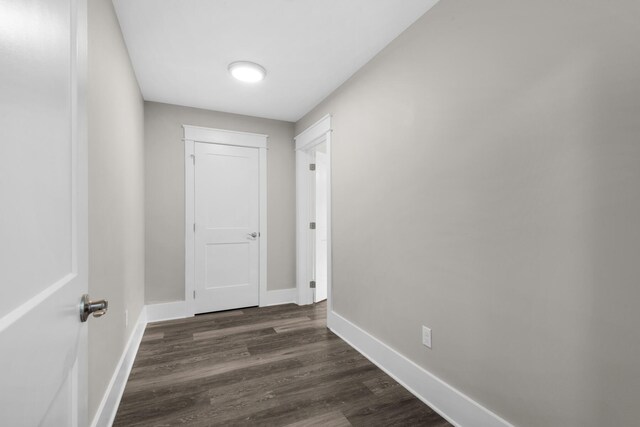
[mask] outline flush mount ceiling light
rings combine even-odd
[[[251,83],[255,83],[263,80],[266,74],[266,70],[261,66],[255,63],[250,62],[246,61],[238,61],[230,64],[228,68],[232,76],[238,80],[245,82]]]

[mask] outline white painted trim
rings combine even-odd
[[[113,423],[130,373],[144,333],[147,322],[146,313],[146,307],[143,307],[138,319],[136,326],[127,343],[111,378],[102,400],[90,425],[92,427],[110,427]]]
[[[328,313],[333,311],[332,297],[332,195],[332,177],[331,161],[332,149],[332,133],[329,129],[326,134],[326,149],[328,162],[327,165],[327,311]]]
[[[259,172],[260,177],[259,216],[259,267],[259,305],[263,307],[263,300],[266,300],[267,290],[267,273],[268,259],[267,240],[268,236],[267,217],[267,155],[266,148],[260,149]]]
[[[194,296],[195,288],[195,234],[193,228],[193,223],[195,223],[195,166],[193,161],[195,154],[195,144],[192,140],[187,140],[184,145],[185,177],[185,297],[186,309],[188,313],[195,313],[195,300]]]
[[[271,290],[266,292],[265,298],[261,300],[260,306],[262,307],[285,304],[292,303],[297,303],[297,288],[287,288],[289,289]]]
[[[184,131],[184,141],[190,141],[228,145],[256,148],[266,148],[268,135],[210,128],[188,125],[183,125]]]
[[[454,425],[459,426],[490,427],[514,427],[510,423],[423,368],[345,318],[336,313],[331,311],[328,317],[328,326],[337,335],[394,379],[409,391]]]
[[[173,302],[150,304],[146,305],[146,313],[147,323],[161,321],[185,318],[193,316],[194,315],[187,310],[187,301],[175,301]]]
[[[295,137],[295,150],[305,150],[318,143],[314,141],[331,131],[331,115],[327,114],[322,118]]]
[[[186,301],[176,301],[164,303],[150,304],[145,306],[147,323],[185,318],[193,316],[193,313],[188,309],[188,305]],[[284,289],[265,291],[261,297],[260,306],[263,307],[297,302],[297,292],[296,288]]]
[[[309,217],[308,209],[309,201],[308,180],[306,176],[308,173],[308,153],[301,150],[296,151],[296,286],[298,294],[297,300],[300,305],[312,304],[313,300],[312,292],[308,289],[309,277],[308,267],[309,251],[308,229]]]
[[[259,305],[262,306],[262,300],[266,298],[267,292],[267,194],[267,149],[268,135],[224,130],[187,125],[183,125],[184,131],[185,192],[185,315],[195,315],[195,238],[193,226],[195,219],[195,167],[194,163],[195,149],[195,143],[209,143],[254,148],[259,149],[259,171],[260,177],[259,212],[259,277]]]
[[[332,308],[332,251],[331,186],[331,116],[327,115],[310,127],[295,137],[296,155],[296,241],[297,245],[296,254],[296,285],[298,292],[298,305],[313,304],[313,291],[309,286],[310,277],[308,261],[309,257],[309,232],[308,225],[311,220],[309,212],[309,196],[310,176],[308,166],[310,162],[310,150],[321,143],[326,142],[327,152],[327,225],[328,229],[327,240],[327,308],[329,313]]]

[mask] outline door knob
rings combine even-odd
[[[247,233],[247,238],[254,239],[258,236],[258,233],[257,232]]]
[[[90,314],[97,318],[102,316],[107,313],[108,307],[108,300],[103,300],[91,301],[88,294],[84,294],[82,297],[80,307],[80,316],[81,322],[86,322]]]

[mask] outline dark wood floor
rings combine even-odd
[[[201,315],[189,319],[152,323],[147,327],[116,417],[114,426],[170,426],[174,425],[211,426],[259,425],[276,426],[447,426],[446,421],[326,328],[326,305],[322,303],[314,306],[285,305],[263,308],[254,308]]]

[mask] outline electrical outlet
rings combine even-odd
[[[125,310],[125,327],[128,327],[128,310]]]
[[[425,326],[422,326],[422,344],[429,348],[432,348],[432,338],[431,329]]]

